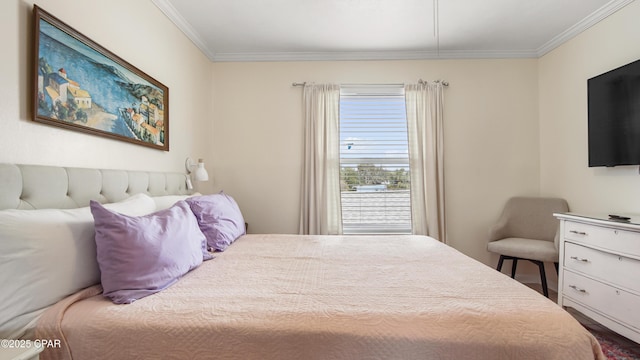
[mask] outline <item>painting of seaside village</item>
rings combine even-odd
[[[36,71],[37,78],[34,120],[40,122],[108,137],[168,151],[168,88],[85,37],[40,8],[34,7],[37,26],[36,50],[37,54]]]

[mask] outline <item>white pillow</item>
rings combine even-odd
[[[200,193],[195,193],[191,195],[172,195],[160,196],[152,197],[156,205],[156,211],[167,209],[171,207],[180,200],[184,200],[190,197],[196,196],[200,196]]]
[[[39,316],[46,308],[67,296],[87,287],[100,282],[99,268],[97,263],[94,224],[89,207],[73,209],[11,210],[0,210],[0,283],[3,287],[0,291],[0,339],[10,339],[19,338],[36,323]],[[155,202],[146,194],[137,194],[120,202],[104,205],[108,209],[132,216],[142,216],[155,211]]]

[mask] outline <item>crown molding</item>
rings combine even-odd
[[[635,0],[613,0],[571,27],[553,38],[536,50],[536,57],[541,57],[591,27],[632,2]]]
[[[185,20],[168,0],[151,0],[176,26],[207,56],[213,62],[215,55],[214,51],[208,48],[205,43],[192,26]]]
[[[390,52],[386,51],[376,52],[281,52],[227,53],[217,52],[212,61],[217,62],[261,62],[294,61],[372,61],[395,60],[415,60],[438,59],[468,59],[511,58],[536,58],[538,54],[534,51],[504,51],[467,50],[463,51],[398,51]]]

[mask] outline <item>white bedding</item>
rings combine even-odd
[[[605,359],[595,338],[559,306],[529,288],[435,240],[420,236],[345,237],[281,235],[245,235],[213,260],[204,263],[168,289],[128,305],[116,305],[99,295],[96,287],[58,304],[45,313],[39,323],[36,336],[63,340],[63,349],[46,349],[41,359],[93,359],[146,358],[293,359]]]
[[[94,221],[88,207],[70,209],[0,210],[0,339],[16,339],[31,333],[40,314],[49,306],[81,289],[100,282],[100,274],[96,256]],[[106,204],[105,207],[128,215],[143,215],[155,211],[156,207],[151,197],[139,193],[120,202]]]

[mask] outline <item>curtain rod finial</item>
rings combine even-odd
[[[435,80],[434,83],[440,83],[444,86],[449,86],[449,82],[448,82],[444,80]],[[418,84],[424,85],[428,84],[428,81],[424,81],[423,79],[419,79],[418,82]]]

